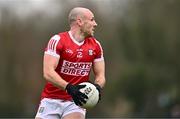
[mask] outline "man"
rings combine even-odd
[[[35,119],[56,119],[60,118],[65,119],[85,119],[86,110],[81,107],[82,103],[86,103],[87,96],[78,90],[86,86],[77,84],[84,82],[89,81],[89,75],[92,66],[95,78],[94,83],[98,90],[101,91],[105,84],[105,65],[103,56],[103,52],[100,43],[93,37],[94,33],[94,30],[97,25],[95,21],[93,13],[89,9],[80,7],[76,7],[70,11],[69,16],[70,31],[57,34],[52,37],[49,41],[44,54],[43,67],[44,78],[48,81],[47,82],[41,96],[42,99]]]

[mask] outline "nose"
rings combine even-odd
[[[96,21],[94,21],[94,26],[96,27],[98,24],[97,25]]]

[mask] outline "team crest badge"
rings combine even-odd
[[[93,50],[91,49],[87,52],[89,52],[89,55],[93,55]]]

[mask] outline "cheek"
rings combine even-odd
[[[89,31],[90,30],[90,26],[89,25],[85,25],[84,28],[85,31]]]
[[[89,30],[91,30],[92,26],[92,24],[91,26],[90,24],[85,27]]]
[[[91,28],[92,25],[88,22],[85,22],[84,27],[87,29]]]

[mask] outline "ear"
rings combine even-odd
[[[78,17],[77,18],[77,24],[80,26],[82,26],[83,23],[82,18]]]

